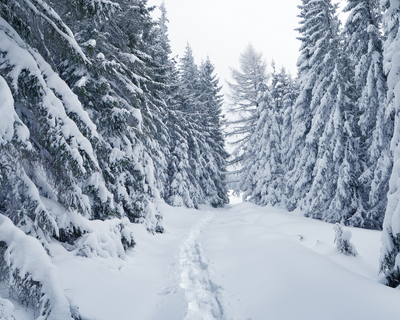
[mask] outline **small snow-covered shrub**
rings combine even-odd
[[[20,302],[21,306],[29,307],[36,311],[40,305],[42,295],[40,282],[32,280],[31,274],[27,271],[25,275],[22,275],[20,269],[6,261],[5,257],[9,255],[7,243],[1,240],[0,245],[0,281],[6,283],[9,288],[9,295],[14,299]],[[41,313],[47,313],[48,306],[44,308],[42,308]],[[49,305],[45,302],[46,306]]]
[[[351,232],[348,230],[344,230],[342,226],[338,223],[334,226],[335,234],[334,244],[336,242],[337,250],[346,255],[350,255],[355,256],[358,254],[356,249],[352,243],[351,244],[350,240],[352,236]]]
[[[121,219],[116,219],[101,221],[100,220],[88,221],[85,227],[83,236],[75,242],[78,251],[78,255],[89,257],[89,258],[97,256],[104,258],[110,257],[123,259],[125,256],[125,251],[129,248],[135,245],[132,232],[129,227],[130,221],[126,218]]]
[[[125,251],[135,245],[131,223],[127,217],[120,219],[116,218],[103,221],[99,220],[89,220],[78,213],[65,211],[62,207],[55,203],[51,203],[47,200],[47,205],[53,205],[52,211],[58,211],[57,223],[60,228],[59,236],[57,238],[60,242],[64,243],[67,250],[72,251],[81,256],[90,257],[94,257],[98,256],[103,258],[114,257],[123,259],[125,256]]]
[[[387,285],[391,287],[396,288],[400,285],[400,258],[399,254],[400,242],[400,234],[394,235],[390,232],[385,231],[382,235],[382,241],[386,246],[386,252],[381,252],[381,258],[380,273],[384,273],[386,275]]]

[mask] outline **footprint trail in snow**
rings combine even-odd
[[[184,320],[225,320],[224,309],[221,302],[222,296],[222,288],[213,282],[210,278],[210,271],[209,264],[205,258],[200,241],[200,237],[202,233],[202,229],[210,223],[212,219],[212,213],[200,222],[197,226],[193,227],[188,238],[181,243],[180,248],[179,257],[181,272],[181,278],[180,287],[185,291],[185,298],[188,304],[188,308]]]

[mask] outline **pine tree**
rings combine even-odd
[[[199,69],[194,61],[192,49],[188,43],[179,67],[179,76],[174,80],[178,83],[170,93],[169,104],[170,113],[168,123],[169,131],[171,135],[170,146],[171,154],[168,173],[169,177],[168,190],[166,200],[171,205],[184,205],[197,208],[199,204],[210,204],[216,207],[222,206],[228,202],[226,186],[224,182],[226,167],[225,160],[227,155],[224,149],[224,140],[221,129],[220,120],[222,97],[218,94],[221,89],[218,85],[218,80],[214,74],[214,67],[208,58]]]
[[[158,193],[155,177],[161,180],[166,166],[164,153],[160,145],[166,142],[166,129],[163,123],[163,107],[160,78],[162,69],[154,61],[160,50],[153,49],[157,46],[157,30],[144,1],[134,1],[136,5],[132,6],[130,1],[120,1],[115,4],[118,10],[112,11],[106,6],[95,7],[86,11],[88,5],[85,1],[75,8],[85,13],[74,25],[78,40],[90,58],[91,64],[79,69],[74,66],[63,65],[62,75],[78,95],[87,110],[89,110],[103,139],[94,143],[107,188],[112,193],[110,210],[104,210],[104,204],[94,205],[94,217],[103,219],[111,215],[128,216],[131,221],[146,223],[150,231],[161,230],[157,221],[159,214],[152,208],[151,201]],[[112,19],[106,17],[112,14]]]
[[[184,55],[181,59],[179,68],[174,79],[175,83],[174,88],[170,93],[169,104],[170,113],[169,115],[168,126],[171,137],[170,142],[170,156],[168,168],[168,173],[169,179],[167,185],[167,192],[165,198],[167,202],[172,205],[179,206],[185,205],[190,208],[194,207],[197,208],[204,198],[204,193],[200,185],[200,180],[202,168],[201,161],[202,161],[197,138],[200,134],[197,134],[200,124],[195,121],[200,119],[202,114],[200,109],[199,94],[199,74],[197,65],[195,64],[192,50],[189,44],[187,44]]]
[[[380,271],[385,274],[388,286],[397,287],[400,283],[400,268],[399,264],[400,242],[399,207],[399,199],[400,187],[399,189],[400,169],[399,164],[400,148],[399,143],[400,139],[399,116],[400,107],[399,103],[400,63],[400,57],[398,53],[400,49],[399,44],[400,33],[398,32],[400,23],[400,3],[396,1],[381,1],[385,9],[383,20],[386,38],[384,45],[384,70],[387,76],[388,91],[387,96],[386,116],[390,116],[394,117],[394,131],[390,146],[393,157],[393,167],[389,183],[388,201],[383,224],[381,256],[380,259]]]
[[[204,180],[203,185],[206,190],[205,194],[208,202],[216,207],[220,207],[229,202],[227,195],[227,191],[225,183],[226,161],[228,155],[225,149],[225,141],[222,131],[221,118],[223,98],[220,92],[222,88],[219,85],[219,80],[215,74],[215,69],[208,57],[200,67],[200,94],[199,98],[202,106],[201,109],[204,110],[203,119],[203,126],[202,130],[205,137],[205,141],[207,150],[201,150],[206,159],[206,176]]]
[[[283,175],[281,155],[280,127],[278,113],[274,105],[274,101],[266,85],[261,83],[258,88],[259,96],[258,100],[259,104],[259,118],[253,133],[250,138],[245,150],[246,156],[242,173],[239,176],[239,191],[243,191],[243,199],[250,201],[263,206],[270,204],[275,205],[281,203],[282,199],[283,179]]]
[[[292,135],[294,130],[293,125],[294,109],[294,105],[298,96],[298,88],[297,81],[292,78],[290,74],[287,77],[287,81],[285,81],[284,90],[284,94],[282,100],[282,105],[281,116],[282,120],[281,139],[281,150],[283,167],[284,173],[288,172],[293,169],[296,159],[291,156],[290,152]],[[286,72],[283,67],[280,73],[284,72],[283,76],[286,80]],[[285,193],[285,190],[282,191]]]
[[[290,155],[298,161],[290,161],[296,165],[287,174],[286,194],[289,199],[287,205],[290,211],[299,206],[308,212],[310,197],[305,201],[306,195],[310,190],[316,173],[314,169],[317,159],[319,138],[322,134],[331,111],[325,109],[330,107],[324,97],[330,84],[335,66],[335,56],[337,58],[339,21],[336,15],[337,5],[332,5],[330,1],[313,1],[303,0],[300,9],[301,26],[298,30],[301,35],[301,54],[297,64],[299,68],[299,94],[294,107],[295,113],[293,117],[293,128]]]
[[[3,168],[3,185],[14,185],[15,187],[2,189],[2,210],[13,222],[27,233],[46,241],[52,236],[58,236],[59,232],[55,219],[51,217],[41,197],[45,197],[58,202],[67,209],[72,211],[76,210],[85,216],[90,216],[91,210],[88,196],[81,190],[93,180],[101,189],[105,186],[98,177],[100,169],[90,139],[97,137],[96,128],[77,98],[39,53],[18,35],[26,36],[27,40],[41,48],[49,41],[48,48],[44,55],[48,55],[50,50],[56,50],[54,42],[58,42],[61,57],[65,57],[67,51],[71,60],[84,64],[89,61],[80,48],[70,30],[59,17],[41,1],[34,10],[17,3],[1,4],[2,15],[15,25],[17,30],[1,18],[1,23],[4,28],[2,35],[3,54],[1,59],[3,67],[1,73],[11,91],[15,111],[18,116],[16,123],[26,130],[24,142],[7,144],[4,149],[5,163],[10,163]],[[90,193],[93,197],[108,193],[98,188]],[[27,23],[31,23],[34,31],[27,36],[26,31]],[[43,11],[44,19],[36,19],[36,15]],[[81,123],[79,128],[76,123]]]
[[[196,180],[192,173],[189,158],[189,150],[187,129],[186,127],[187,121],[183,113],[178,110],[170,110],[167,125],[170,130],[170,156],[168,162],[168,177],[165,196],[165,199],[167,203],[173,206],[182,206],[184,205],[189,208],[198,207],[197,199],[200,197],[198,193],[200,187],[196,184]]]
[[[363,172],[359,179],[362,190],[362,201],[357,214],[352,217],[353,224],[374,229],[381,228],[384,212],[387,202],[388,182],[392,165],[389,149],[392,128],[393,124],[390,117],[385,117],[385,101],[387,89],[385,76],[383,72],[383,46],[380,28],[382,16],[378,0],[348,0],[348,4],[344,10],[349,13],[344,30],[346,37],[345,47],[347,56],[351,57],[353,68],[356,72],[355,79],[359,96],[356,98],[360,116],[358,120],[361,132],[360,141],[360,156],[364,163]]]
[[[310,191],[306,198],[310,204],[307,215],[333,223],[352,224],[349,220],[359,209],[360,197],[358,191],[359,187],[357,181],[360,170],[357,139],[358,128],[355,122],[356,117],[353,80],[351,67],[345,55],[339,54],[333,74],[330,85],[322,101],[326,112],[330,112],[325,129],[319,142],[317,159],[315,169],[315,177]]]

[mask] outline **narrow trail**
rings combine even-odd
[[[211,272],[210,265],[205,257],[200,240],[203,228],[212,222],[215,212],[211,212],[195,226],[192,228],[188,237],[180,244],[179,258],[181,278],[180,287],[185,291],[185,299],[188,305],[184,320],[226,320],[224,309],[221,301],[223,291],[222,287],[212,281],[210,273]]]

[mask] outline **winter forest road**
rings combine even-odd
[[[149,235],[142,226],[137,226],[135,236],[136,246],[122,262],[94,260],[77,257],[59,264],[59,268],[66,292],[74,303],[79,306],[84,320],[317,320],[359,320],[397,319],[400,312],[400,291],[381,285],[378,273],[378,262],[380,246],[380,232],[360,229],[351,229],[353,236],[352,241],[359,254],[356,258],[338,253],[333,242],[334,234],[333,225],[303,217],[300,213],[289,213],[284,210],[244,203],[220,209],[204,207],[199,210],[172,207],[160,202],[157,207],[164,215],[165,234]]]

